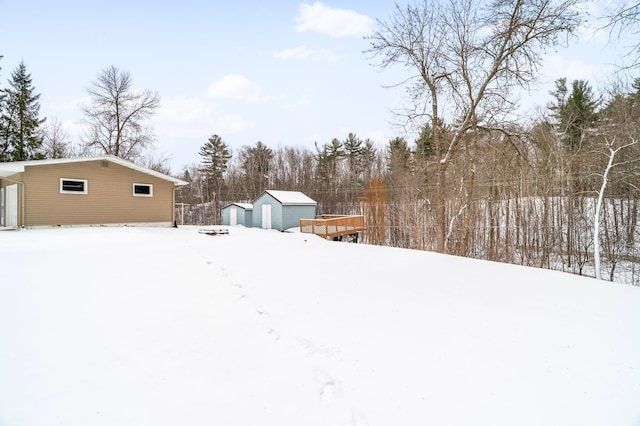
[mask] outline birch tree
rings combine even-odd
[[[534,83],[544,53],[562,42],[576,30],[582,20],[575,6],[578,0],[496,0],[488,3],[480,0],[423,0],[404,8],[397,6],[394,14],[387,21],[379,21],[377,30],[369,38],[371,45],[368,53],[379,61],[380,68],[385,69],[396,66],[404,68],[410,77],[401,83],[406,88],[413,102],[404,114],[409,122],[417,122],[419,128],[427,121],[433,130],[433,147],[437,172],[435,207],[436,250],[444,253],[447,228],[447,172],[466,136],[471,133],[502,128],[506,113],[516,107],[512,97],[515,91]],[[441,131],[442,122],[452,123],[450,132]]]
[[[605,140],[606,148],[608,152],[608,161],[602,176],[602,182],[598,194],[594,217],[594,253],[595,273],[596,279],[602,279],[601,271],[600,250],[600,216],[602,209],[604,193],[607,187],[609,174],[614,167],[621,164],[615,162],[615,157],[620,151],[637,143],[636,138],[630,138],[630,142],[617,146],[615,137],[611,140]]]

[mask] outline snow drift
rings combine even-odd
[[[603,282],[562,273],[400,249],[330,242],[311,235],[232,227],[228,236],[199,235],[196,227],[174,229],[120,228],[42,229],[0,233],[0,425],[307,425],[640,425],[640,288]]]

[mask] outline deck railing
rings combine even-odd
[[[315,234],[327,238],[333,238],[345,235],[354,234],[364,231],[364,216],[360,215],[351,215],[347,216],[341,215],[322,215],[314,219],[300,219],[300,232]]]

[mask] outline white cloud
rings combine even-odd
[[[321,134],[316,132],[309,135],[304,138],[304,140],[307,144],[312,145],[313,145],[317,142],[318,144],[322,144],[323,138]]]
[[[207,93],[210,98],[217,99],[224,99],[237,100],[251,102],[258,102],[267,99],[262,94],[260,86],[248,80],[245,76],[236,74],[230,74],[215,82],[210,85]]]
[[[372,130],[365,132],[362,136],[362,141],[369,139],[375,143],[381,146],[385,146],[388,140],[394,137],[394,136],[387,134],[380,130]]]
[[[339,57],[332,52],[327,50],[314,50],[303,45],[289,49],[286,49],[278,52],[274,51],[272,53],[275,58],[286,59],[308,60],[315,61],[326,61],[331,62],[337,60]]]
[[[191,98],[181,96],[164,100],[153,123],[157,133],[166,137],[177,138],[207,138],[212,132],[220,134],[236,134],[255,127],[254,123],[238,114],[232,113],[220,113],[218,104],[204,97],[198,98]]]
[[[371,33],[374,20],[366,15],[359,14],[352,10],[333,8],[327,6],[320,2],[316,2],[312,5],[305,3],[301,4],[299,15],[295,18],[296,24],[296,30],[299,32],[314,31],[334,37],[355,37],[367,35]]]
[[[93,99],[88,95],[84,95],[84,96],[67,101],[55,102],[52,106],[61,111],[76,111],[80,109],[84,105],[89,105]]]
[[[574,59],[568,59],[560,55],[549,55],[545,60],[543,74],[544,75],[554,80],[558,78],[566,77],[570,81],[579,79],[592,81],[601,74],[604,70],[600,67],[594,64],[590,64],[582,60]]]
[[[204,99],[194,98],[189,98],[182,96],[178,96],[162,102],[159,115],[168,120],[179,123],[188,123],[199,120],[208,119],[213,115],[216,105],[213,103]]]
[[[284,106],[285,109],[304,109],[308,108],[311,104],[309,98],[305,96],[300,96],[302,97],[298,98],[295,102],[291,103],[286,103]]]
[[[256,124],[246,119],[240,115],[231,113],[233,114],[226,114],[222,116],[215,117],[213,121],[213,128],[218,129],[218,131],[223,134],[236,134],[241,133],[249,129],[256,127]]]

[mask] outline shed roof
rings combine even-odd
[[[24,172],[26,166],[35,166],[61,164],[92,161],[108,161],[167,181],[173,182],[175,186],[181,186],[188,185],[188,182],[153,170],[112,155],[106,155],[94,157],[83,157],[56,159],[37,160],[10,162],[6,162],[0,163],[0,177],[7,177],[15,174]]]
[[[223,209],[234,205],[239,207],[245,210],[251,210],[253,209],[253,205],[249,203],[245,203],[233,202],[234,203],[230,203],[223,207]]]
[[[283,205],[317,205],[317,202],[313,200],[309,197],[301,192],[297,191],[266,190],[256,198],[256,200],[266,193],[275,199]]]

